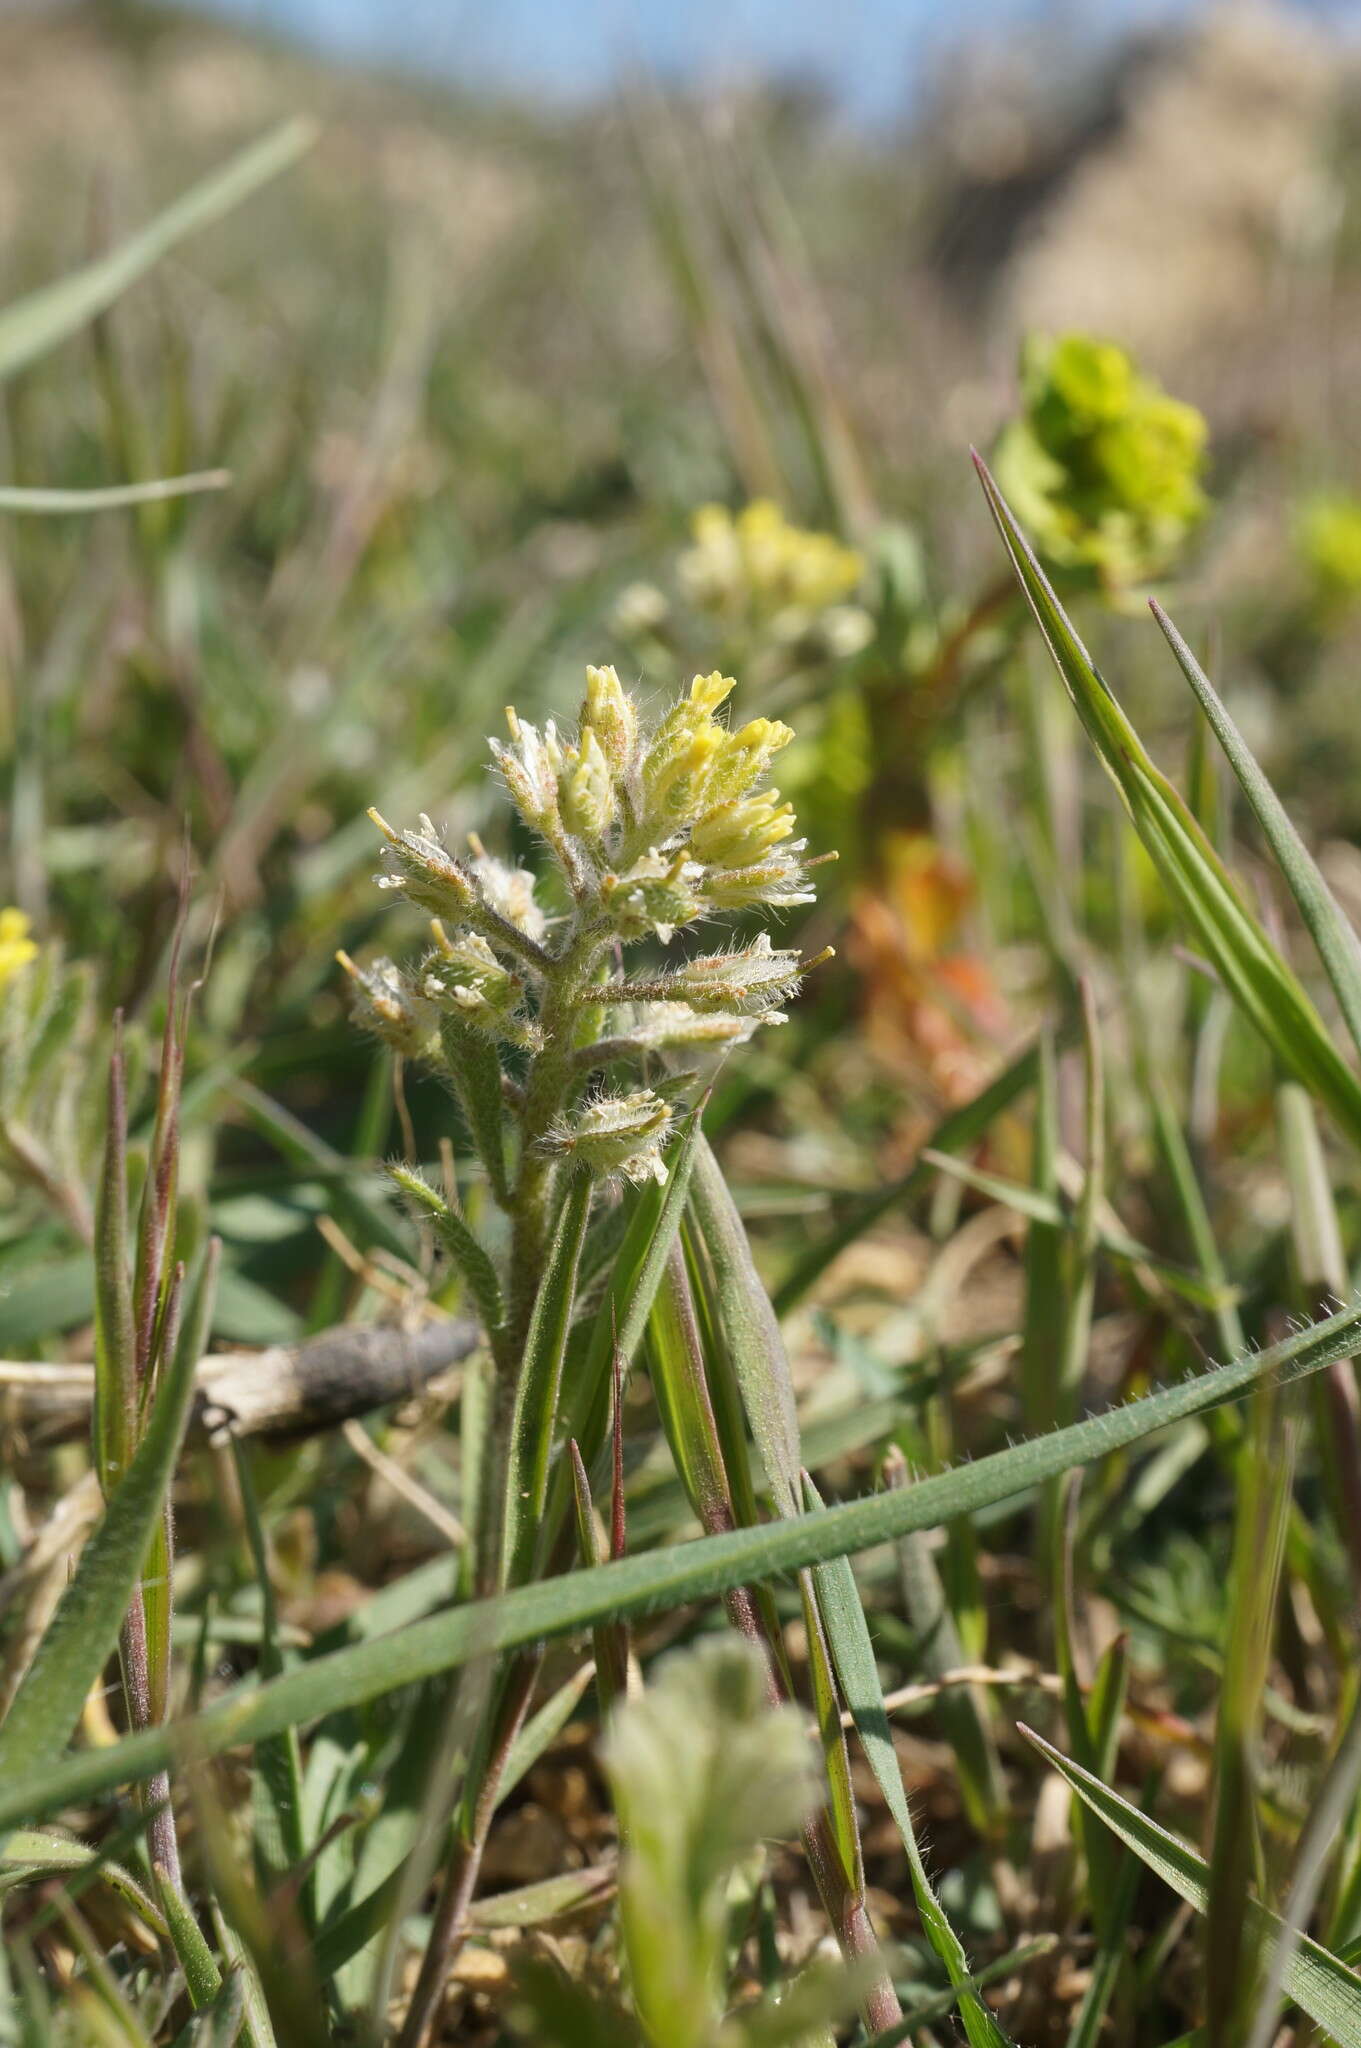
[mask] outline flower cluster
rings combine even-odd
[[[760,650],[783,666],[801,659],[849,659],[873,637],[874,625],[869,612],[853,598],[866,577],[864,558],[833,535],[792,525],[773,501],[760,498],[734,513],[718,503],[701,506],[692,517],[692,544],[680,554],[676,567],[680,594],[708,631],[717,634],[724,645],[741,645],[749,658]],[[613,609],[613,627],[628,643],[673,645],[671,602],[653,583],[634,583],[621,592]]]
[[[522,819],[551,854],[558,878],[540,895],[534,874],[495,859],[473,838],[467,856],[452,852],[428,817],[400,832],[373,814],[386,843],[382,883],[430,915],[433,945],[412,973],[383,958],[363,967],[339,955],[354,984],[356,1017],[398,1052],[445,1066],[466,1105],[472,1089],[523,1105],[521,1148],[546,1161],[574,1160],[601,1177],[657,1178],[673,1112],[664,1087],[637,1087],[637,1064],[670,1048],[725,1047],[745,1040],[760,1023],[778,1023],[806,965],[763,933],[747,946],[707,953],[641,976],[613,971],[617,950],[650,937],[667,946],[677,931],[705,917],[757,907],[781,909],[813,900],[792,806],[764,783],[775,757],[793,736],[785,725],[762,716],[732,727],[720,717],[735,683],[719,673],[698,677],[650,730],[612,667],[589,668],[576,731],[532,724],[508,710],[509,739],[490,743],[503,783]],[[523,1057],[519,1071],[500,1064],[506,1048]]]
[[[4,987],[26,966],[38,956],[38,946],[30,936],[30,920],[25,913],[14,907],[0,908],[0,988]]]
[[[799,637],[816,618],[844,605],[864,579],[863,557],[830,534],[804,529],[791,524],[773,500],[757,499],[734,514],[720,504],[703,505],[692,519],[693,546],[680,557],[678,571],[683,590],[697,607],[735,619],[772,623],[781,637]]]
[[[589,669],[577,737],[568,740],[550,719],[541,731],[509,711],[510,741],[490,743],[509,792],[524,820],[551,848],[578,904],[592,903],[615,936],[626,942],[654,932],[662,939],[706,913],[763,904],[781,908],[810,900],[791,808],[773,791],[756,788],[792,735],[787,726],[763,717],[731,730],[716,716],[735,684],[717,672],[697,678],[651,733],[642,733],[634,704],[609,667]]]
[[[1057,338],[1030,336],[1023,345],[1021,363],[1023,413],[1002,432],[994,464],[999,484],[1042,553],[1056,566],[1094,573],[1113,585],[1127,584],[1164,570],[1208,507],[1200,481],[1207,429],[1201,413],[1165,393],[1117,344],[1080,334]]]

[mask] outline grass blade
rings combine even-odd
[[[0,512],[51,515],[87,513],[163,502],[170,499],[224,489],[231,481],[230,471],[217,469],[120,485],[82,489],[0,486]]]
[[[968,1958],[931,1885],[917,1841],[884,1702],[870,1635],[849,1559],[842,1556],[815,1567],[812,1576],[837,1675],[863,1749],[905,1846],[914,1895],[926,1934],[958,1994],[962,2019],[971,2048],[1006,2048],[1006,2039],[989,2011],[968,1986],[971,1974]],[[808,1474],[803,1475],[804,1492],[813,1509],[821,1511],[823,1504]]]
[[[312,145],[318,131],[311,119],[293,118],[280,126],[191,188],[154,219],[107,254],[0,312],[0,382],[84,327],[104,311],[186,237],[219,219],[296,161]]]
[[[1176,1894],[1203,1914],[1208,1907],[1209,1867],[1198,1853],[1066,1757],[1024,1725],[1020,1730],[1079,1796]],[[1287,1994],[1343,2048],[1361,2048],[1361,1981],[1342,1961],[1306,1936],[1283,1973]],[[1247,1916],[1264,1949],[1274,1950],[1287,1933],[1283,1921],[1253,1900],[1247,1901]]]
[[[504,1583],[517,1584],[531,1564],[547,1501],[549,1469],[563,1366],[576,1289],[578,1267],[595,1185],[589,1173],[577,1172],[571,1183],[537,1293],[523,1358],[519,1363],[505,1483],[503,1535]]]
[[[86,1697],[113,1648],[165,1502],[186,1422],[208,1315],[203,1306],[189,1316],[150,1413],[145,1433],[80,1561],[18,1691],[0,1733],[0,1798],[21,1798],[24,1779],[58,1756],[80,1714]],[[217,1256],[215,1242],[210,1246],[199,1285],[200,1302],[210,1301]]]
[[[975,458],[989,504],[1025,595],[1080,718],[1106,768],[1161,879],[1232,999],[1288,1073],[1292,1074],[1323,1104],[1352,1141],[1361,1145],[1361,1084],[1331,1039],[1305,989],[1255,919],[1248,914],[1226,869],[1173,784],[1157,769],[1134,728],[1094,665],[984,464]]]
[[[788,1360],[774,1308],[754,1265],[749,1240],[723,1174],[706,1139],[699,1140],[690,1195],[697,1231],[708,1252],[722,1330],[737,1379],[751,1432],[760,1453],[770,1491],[780,1513],[787,1516],[799,1512],[801,1460],[798,1422]]]
[[[639,1555],[523,1587],[331,1652],[259,1688],[235,1688],[177,1730],[153,1730],[33,1771],[25,1784],[0,1784],[0,1827],[25,1822],[103,1789],[154,1773],[178,1754],[209,1756],[376,1697],[490,1653],[590,1627],[594,1622],[696,1600],[864,1549],[990,1506],[1268,1383],[1290,1383],[1357,1349],[1361,1304],[1354,1304],[1275,1346],[1068,1427],[928,1478],[903,1491],[882,1493],[790,1519]]]
[[[1354,1044],[1361,1050],[1361,945],[1299,834],[1228,711],[1184,639],[1155,599],[1149,607],[1205,714],[1270,845],[1316,947]]]

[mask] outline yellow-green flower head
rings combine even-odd
[[[10,982],[37,956],[39,949],[36,943],[30,936],[30,918],[17,907],[0,907],[0,989]]]
[[[697,676],[649,733],[612,667],[588,668],[582,721],[574,738],[547,721],[541,729],[508,709],[509,741],[490,743],[505,784],[522,818],[547,843],[576,906],[595,908],[604,929],[627,944],[653,933],[664,942],[706,913],[758,906],[782,907],[811,901],[792,806],[757,787],[793,733],[780,721],[758,716],[732,731],[721,716],[735,680],[717,671]],[[492,859],[473,836],[471,862],[455,858],[423,815],[418,832],[397,832],[373,814],[388,841],[389,874],[382,879],[458,931],[467,929],[536,985],[552,958],[548,919],[535,899],[533,875]],[[434,962],[444,995],[456,986],[474,990],[483,1021],[519,1016],[519,1004],[503,1006],[478,979],[454,981]]]
[[[573,1156],[593,1174],[603,1178],[621,1176],[638,1185],[650,1179],[663,1184],[668,1175],[661,1153],[672,1122],[672,1110],[664,1100],[645,1088],[630,1092],[598,1095],[556,1121],[541,1143],[551,1156]]]
[[[518,1012],[525,996],[525,978],[504,966],[485,939],[468,930],[449,937],[436,919],[434,926],[435,949],[424,964],[420,979],[420,993],[431,1002],[455,1011],[463,1021],[498,1036]]]
[[[1058,566],[1095,572],[1110,583],[1129,583],[1164,569],[1208,508],[1201,482],[1207,429],[1197,409],[1168,396],[1117,344],[1079,333],[1060,337],[1030,336],[1023,345],[1021,361],[1022,414],[1004,430],[996,452],[997,479],[1040,551]]]
[[[864,571],[863,557],[831,535],[793,526],[773,501],[759,498],[735,514],[719,504],[700,506],[692,520],[693,546],[680,558],[679,575],[689,597],[704,609],[761,620],[791,613],[802,624],[846,598],[861,582]]]
[[[1294,527],[1296,548],[1322,598],[1335,602],[1361,595],[1361,500],[1342,492],[1322,492],[1307,499],[1298,509]]]
[[[335,957],[354,985],[354,1014],[359,1024],[406,1057],[421,1057],[429,1046],[436,1024],[434,1008],[415,991],[397,964],[383,956],[362,969],[342,950]]]

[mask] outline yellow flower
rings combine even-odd
[[[39,948],[29,936],[30,920],[25,913],[14,907],[0,908],[0,987],[1,989],[37,956]]]
[[[692,600],[707,610],[745,614],[764,620],[791,615],[804,623],[842,601],[859,585],[865,568],[861,556],[831,535],[793,526],[773,501],[759,498],[734,515],[719,504],[700,506],[692,520],[693,547],[680,557],[680,578]]]

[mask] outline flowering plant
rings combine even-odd
[[[374,814],[387,846],[381,883],[431,914],[431,947],[410,969],[383,957],[362,967],[340,956],[354,982],[357,1017],[400,1053],[438,1068],[457,1095],[492,1192],[512,1223],[502,1308],[487,1318],[492,1354],[510,1372],[524,1342],[555,1222],[571,1176],[581,1171],[595,1181],[663,1182],[680,1078],[660,1072],[654,1054],[744,1042],[761,1023],[777,1024],[808,963],[761,935],[739,947],[703,951],[637,974],[623,971],[623,951],[649,939],[668,949],[680,930],[723,913],[800,906],[814,897],[792,807],[763,783],[776,756],[792,736],[788,726],[761,716],[733,729],[718,716],[735,684],[722,674],[701,675],[650,730],[612,668],[590,668],[575,736],[508,715],[509,739],[490,743],[507,793],[550,857],[548,877],[499,860],[474,838],[467,856],[450,851],[428,817],[400,832]],[[439,1199],[403,1173],[403,1186],[426,1209]]]

